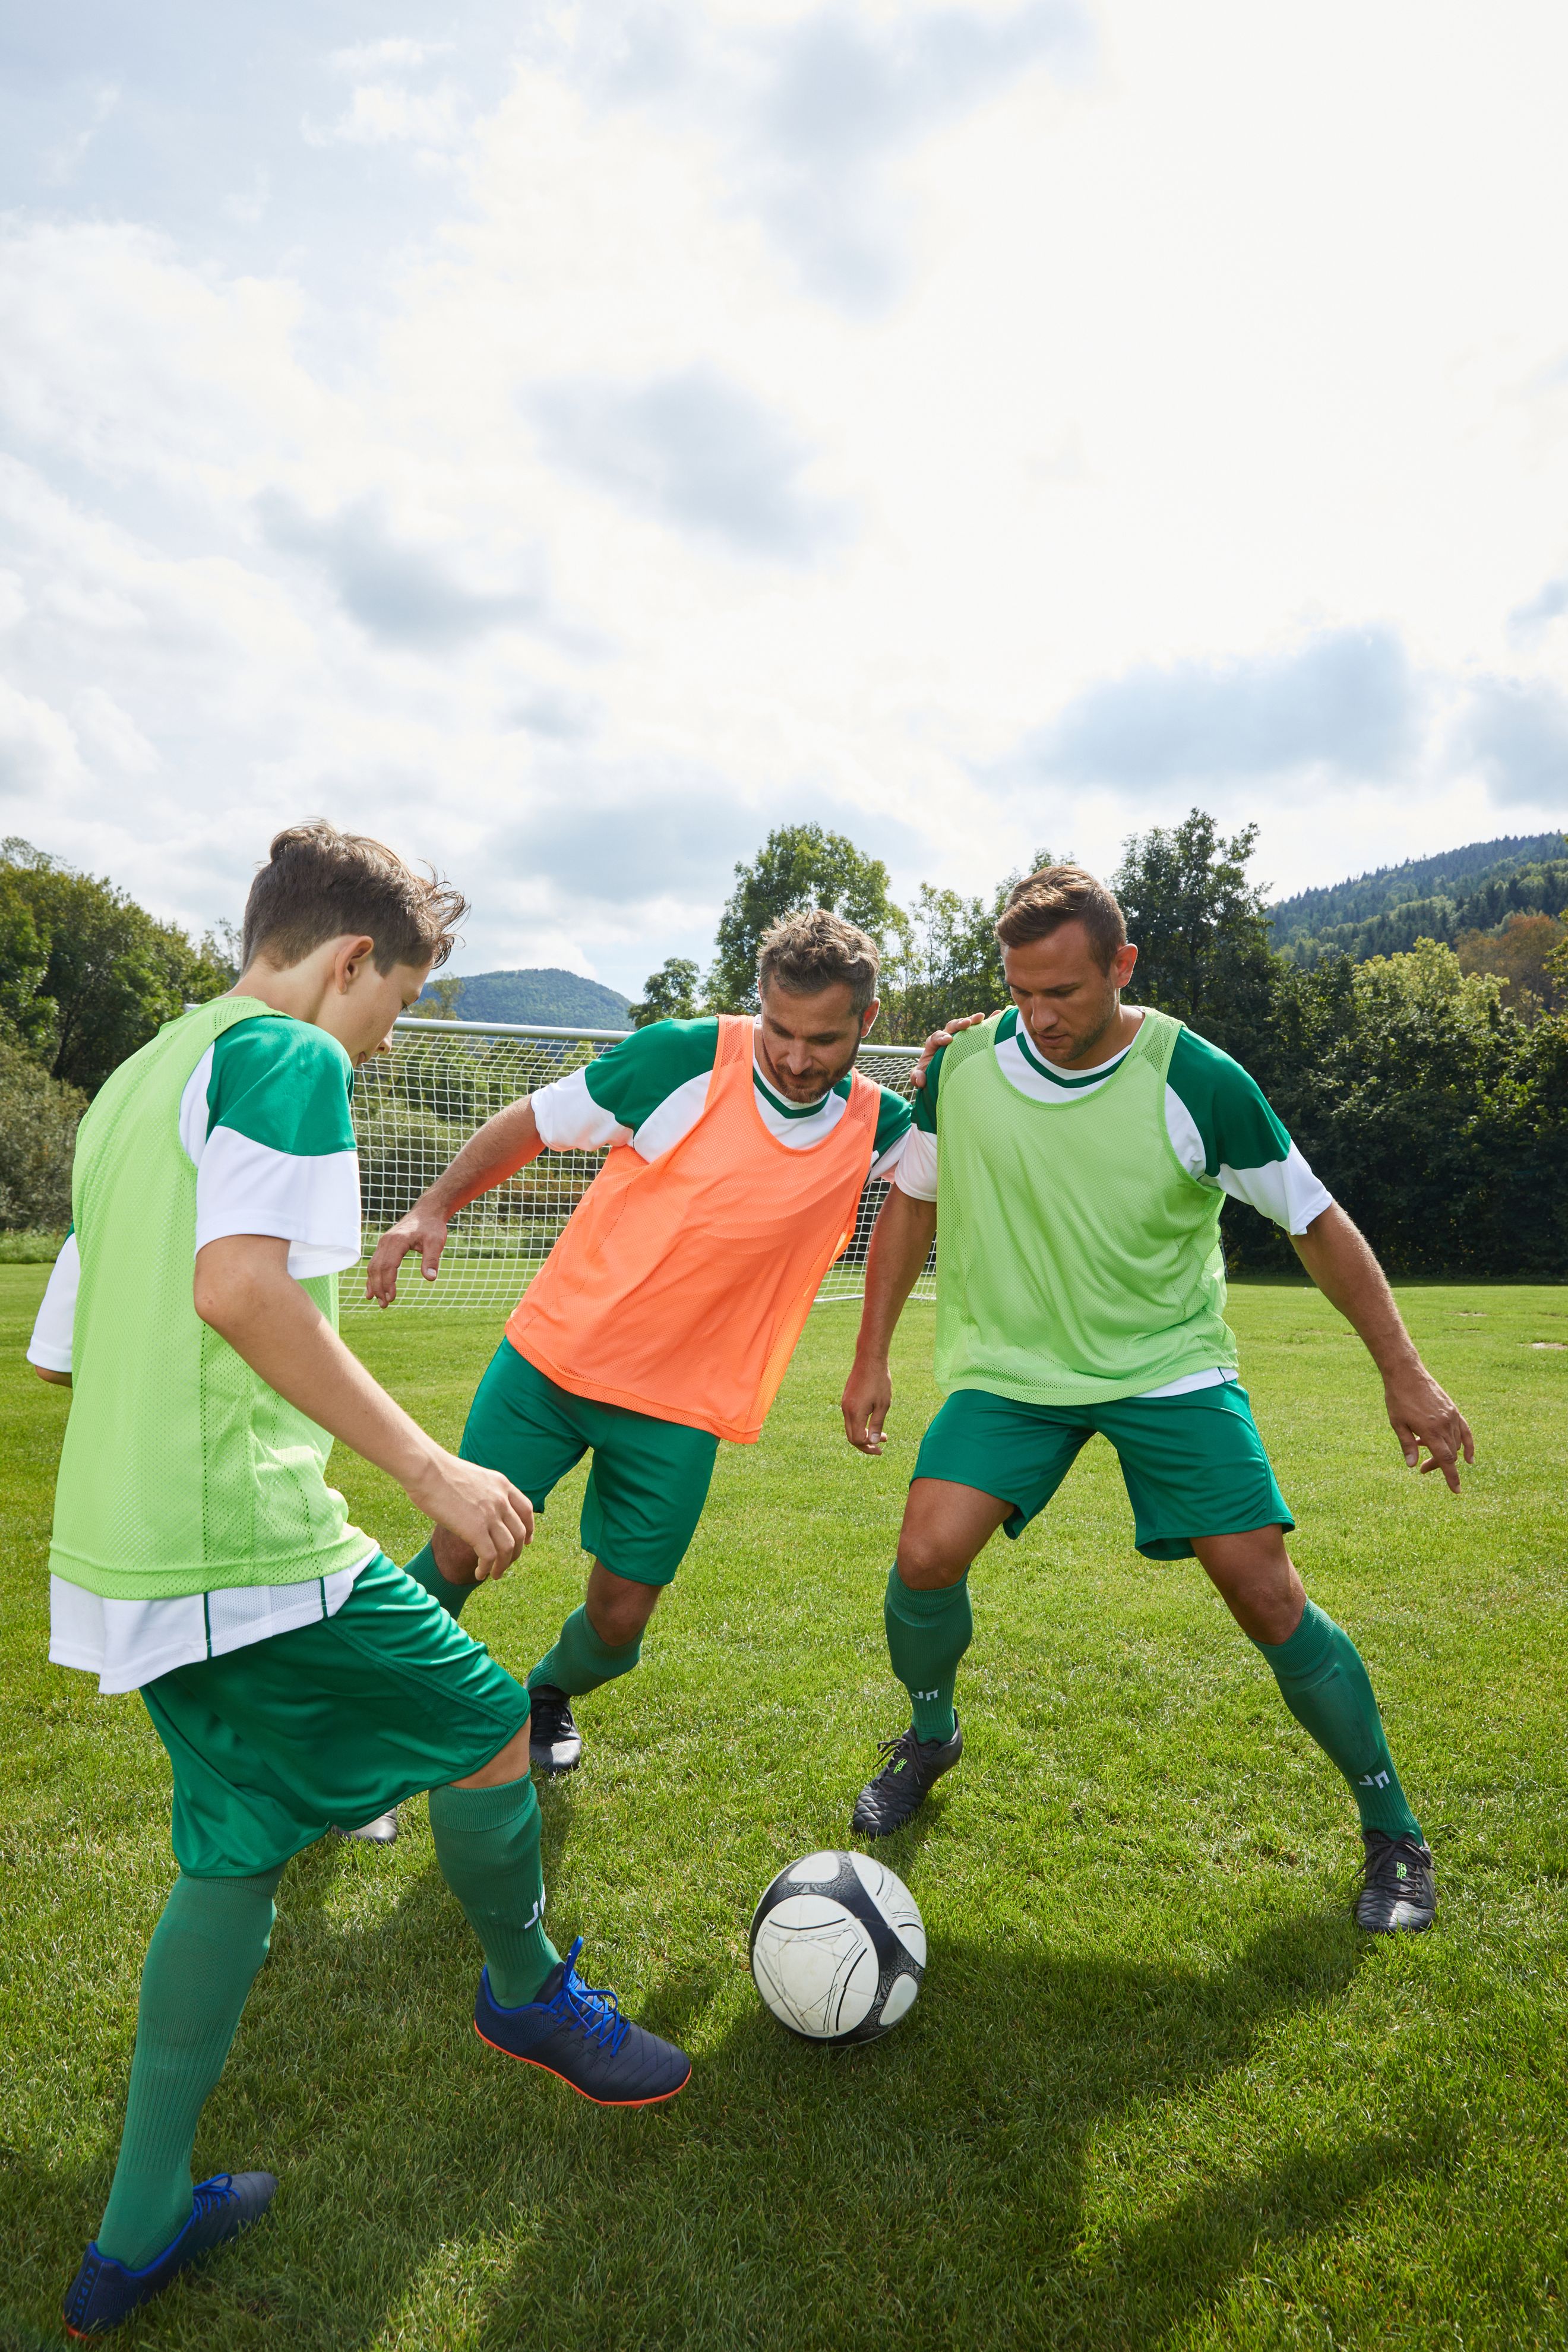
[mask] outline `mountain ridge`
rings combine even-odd
[[[1568,857],[1568,836],[1558,831],[1531,836],[1506,836],[1462,845],[1428,858],[1407,860],[1281,899],[1268,909],[1274,946],[1280,949],[1366,925],[1407,905],[1467,900],[1528,867]],[[1489,919],[1494,921],[1514,908],[1509,906]]]
[[[605,985],[559,967],[506,969],[471,975],[440,975],[459,982],[453,1012],[460,1019],[577,1027],[628,1029],[629,999]],[[437,1002],[437,982],[426,987],[416,1011],[423,1011]]]

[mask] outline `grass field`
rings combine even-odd
[[[479,1953],[437,1874],[421,1804],[391,1854],[328,1842],[290,1866],[272,1950],[196,2147],[200,2169],[268,2165],[283,2182],[271,2218],[128,2331],[138,2346],[247,2347],[814,2347],[1524,2346],[1566,2341],[1564,1655],[1568,1553],[1568,1291],[1413,1287],[1404,1303],[1430,1361],[1472,1415],[1480,1455],[1460,1501],[1403,1471],[1359,1346],[1314,1293],[1245,1288],[1233,1300],[1249,1389],[1300,1529],[1292,1547],[1312,1592],[1357,1635],[1378,1686],[1402,1774],[1439,1857],[1441,1909],[1429,1937],[1370,1944],[1346,1918],[1358,1847],[1348,1794],[1292,1722],[1194,1566],[1141,1562],[1110,1453],[1096,1441],[1043,1525],[987,1552],[973,1578],[977,1635],[961,1685],[967,1755],[912,1830],[882,1850],[922,1906],[931,1954],[921,2000],[885,2044],[833,2053],[791,2042],[760,2009],[744,1965],[752,1904],[788,1858],[840,1842],[877,1739],[903,1722],[886,1667],[879,1605],[910,1460],[931,1404],[929,1308],[906,1316],[894,1442],[881,1465],[851,1454],[834,1428],[854,1310],[818,1311],[760,1447],[722,1450],[709,1514],[633,1677],[584,1705],[584,1767],[542,1795],[554,1933],[585,1932],[590,1975],[694,2053],[693,2085],[670,2110],[605,2116],[483,2048],[468,2027]],[[49,1484],[68,1399],[30,1380],[18,1357],[44,1269],[0,1268],[5,1612],[3,2273],[6,2345],[56,2344],[58,2301],[102,2204],[114,2158],[142,1949],[172,1877],[163,1758],[139,1704],[45,1664]],[[354,1327],[354,1344],[413,1411],[450,1441],[496,1333],[491,1318],[425,1315]],[[575,1480],[552,1503],[530,1560],[464,1619],[510,1666],[526,1671],[580,1591]],[[354,1517],[403,1559],[418,1540],[414,1515],[384,1480],[339,1455]]]

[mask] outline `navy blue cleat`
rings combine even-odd
[[[272,2173],[260,2171],[215,2176],[195,2186],[193,2215],[168,2247],[142,2268],[131,2270],[90,2243],[63,2307],[66,2333],[83,2339],[115,2328],[167,2287],[179,2273],[205,2253],[235,2237],[263,2216],[279,2185]]]
[[[491,1998],[488,1969],[482,1972],[476,2005],[475,2029],[480,2039],[498,2051],[551,2073],[594,2104],[638,2107],[675,2097],[690,2079],[690,2061],[683,2051],[621,2016],[616,1994],[589,1988],[576,1973],[575,1963],[583,1947],[580,1937],[549,1974],[534,2003],[503,2009]]]

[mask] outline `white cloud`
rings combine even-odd
[[[432,58],[450,54],[455,45],[449,41],[425,41],[404,37],[391,37],[332,51],[330,62],[338,70],[353,76],[382,70],[416,69]]]
[[[1563,818],[1560,589],[1568,473],[1568,307],[1552,241],[1568,190],[1554,105],[1568,35],[1548,0],[1521,0],[1506,38],[1483,17],[1329,0],[1308,21],[1234,0],[1100,10],[1089,55],[1068,14],[993,1],[699,0],[676,11],[567,5],[503,71],[516,13],[460,0],[437,45],[410,33],[323,58],[319,15],[279,0],[250,77],[219,11],[193,21],[201,67],[114,58],[121,100],[64,194],[34,182],[0,226],[0,412],[16,457],[0,465],[7,775],[39,802],[44,842],[194,924],[233,910],[270,828],[318,807],[438,860],[474,892],[469,963],[571,962],[634,989],[667,952],[703,952],[734,859],[787,817],[821,817],[889,856],[897,878],[985,887],[1043,838],[1109,866],[1126,831],[1205,806],[1263,823],[1263,870],[1290,887],[1496,829],[1498,804]],[[80,132],[85,93],[63,78],[49,138]],[[156,142],[164,103],[190,135]]]
[[[374,146],[406,143],[441,154],[458,147],[466,135],[468,111],[462,92],[447,83],[429,91],[414,91],[395,83],[365,83],[353,88],[347,110],[330,125],[321,128],[309,120],[301,126],[304,137],[314,145],[336,142],[353,146]]]

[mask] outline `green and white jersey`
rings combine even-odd
[[[301,1281],[333,1275],[357,1262],[361,1252],[360,1185],[351,1108],[353,1073],[345,1053],[325,1032],[295,1019],[264,1017],[243,1021],[216,1035],[184,1087],[177,1112],[178,1143],[195,1173],[195,1250],[224,1236],[260,1234],[288,1241],[289,1273]],[[106,1596],[52,1574],[50,1660],[96,1674],[104,1695],[132,1690],[166,1672],[333,1614],[380,1548],[367,1540],[362,1556],[319,1577],[276,1585],[243,1585],[146,1600]],[[70,1373],[79,1259],[74,1233],[55,1265],[27,1352],[31,1361]]]
[[[1226,1054],[1184,1027],[1173,1052],[1165,1087],[1165,1124],[1177,1160],[1197,1181],[1254,1207],[1288,1233],[1300,1234],[1333,1202],[1249,1075]],[[1031,1047],[1016,1007],[1003,1014],[994,1049],[998,1068],[1016,1090],[1037,1102],[1065,1106],[1100,1089],[1125,1059],[1125,1051],[1086,1071],[1064,1071],[1047,1063]],[[935,1055],[914,1106],[915,1135],[900,1164],[896,1181],[914,1198],[937,1198],[938,1087],[945,1046]]]
[[[1202,1185],[1248,1203],[1290,1234],[1302,1234],[1332,1201],[1247,1071],[1221,1050],[1183,1027],[1173,1047],[1164,1086],[1163,1107],[1166,1132],[1178,1164]],[[1121,1065],[1131,1048],[1086,1071],[1062,1072],[1034,1051],[1015,1006],[1003,1014],[992,1044],[996,1069],[1015,1092],[1037,1104],[1064,1108],[1102,1089]],[[923,1086],[916,1093],[915,1129],[894,1181],[915,1199],[937,1199],[940,1122],[938,1106],[943,1046],[933,1057]],[[1236,1380],[1230,1366],[1215,1365],[1140,1391],[1147,1397],[1166,1397]],[[1048,1150],[1048,1126],[1040,1139]]]
[[[629,1144],[643,1160],[656,1160],[690,1132],[704,1110],[718,1048],[717,1018],[655,1023],[635,1032],[583,1067],[535,1092],[531,1098],[542,1139],[552,1150],[593,1150]],[[851,1089],[848,1076],[815,1103],[798,1106],[779,1096],[765,1081],[753,1056],[754,1102],[763,1125],[786,1148],[802,1150],[824,1141],[845,1114]],[[890,1181],[912,1134],[912,1107],[904,1096],[882,1087],[869,1181]]]

